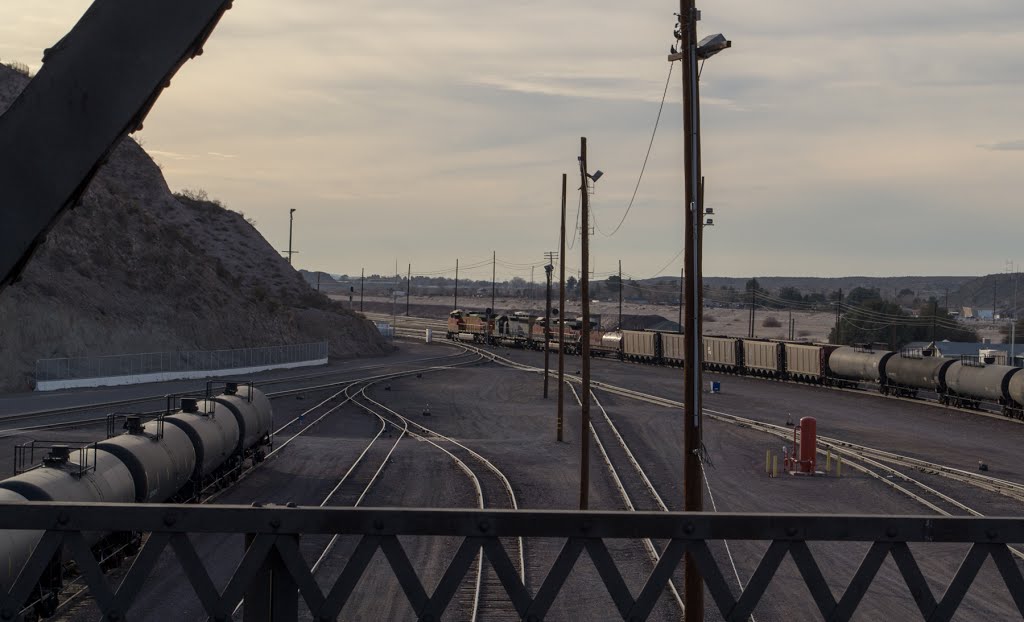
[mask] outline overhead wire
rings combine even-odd
[[[667,95],[673,70],[675,63],[669,63],[669,68],[661,100],[656,117],[653,130],[638,178],[631,198],[625,212],[619,222],[611,233],[605,234],[600,228],[595,217],[595,227],[606,237],[612,237],[617,233],[627,218],[634,203],[643,178],[659,125]]]

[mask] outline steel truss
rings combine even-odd
[[[499,578],[515,611],[526,620],[543,620],[584,550],[589,555],[620,616],[627,621],[647,618],[684,555],[692,555],[720,612],[726,620],[747,620],[787,555],[792,558],[824,620],[850,620],[886,558],[891,555],[924,620],[951,620],[986,559],[991,556],[1018,611],[1024,616],[1024,579],[1007,545],[1024,542],[1024,519],[1005,518],[766,514],[408,509],[370,509],[51,503],[0,503],[0,529],[43,530],[42,537],[14,585],[1,589],[0,619],[14,619],[56,552],[75,562],[105,619],[123,620],[163,551],[170,547],[211,620],[228,620],[240,600],[246,598],[245,620],[296,620],[301,596],[315,619],[336,620],[378,550],[382,552],[419,620],[440,620],[477,555],[482,551]],[[298,547],[301,535],[338,534],[362,537],[328,593],[322,593]],[[98,531],[129,531],[149,533],[145,543],[116,586],[110,583],[91,553],[83,534]],[[565,539],[559,555],[533,595],[527,590],[500,539],[508,537]],[[203,533],[245,533],[246,550],[226,588],[217,590],[188,535]],[[632,595],[607,547],[606,540],[651,538],[665,543],[660,559],[637,596]],[[460,537],[464,538],[432,593],[427,592],[398,536]],[[812,542],[858,542],[871,544],[841,597],[836,599],[807,543]],[[736,594],[707,545],[714,540],[766,541],[768,547],[742,593]],[[959,543],[971,546],[942,595],[934,594],[909,545],[913,543]]]

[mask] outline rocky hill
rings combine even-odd
[[[24,272],[22,280],[0,293],[0,392],[30,389],[36,359],[191,349],[250,347],[328,340],[334,358],[377,355],[389,349],[370,322],[313,290],[243,216],[197,194],[175,195],[168,188],[159,168],[135,141],[126,138],[96,176],[78,206],[59,221]],[[0,64],[0,113],[6,110],[29,79],[22,74]]]

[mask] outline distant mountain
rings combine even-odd
[[[996,314],[1005,315],[1016,307],[1024,307],[1024,280],[1020,279],[1018,274],[1001,273],[972,278],[950,294],[951,306],[955,307],[968,306],[983,309],[992,309],[994,304]]]
[[[883,277],[850,276],[845,277],[756,276],[760,288],[775,292],[782,288],[793,287],[804,293],[820,293],[827,294],[842,288],[846,293],[857,287],[872,289],[878,289],[883,298],[892,298],[905,289],[913,292],[912,297],[924,299],[934,296],[941,301],[949,290],[952,305],[953,293],[978,277],[970,276],[905,276]],[[706,287],[720,288],[731,287],[739,291],[744,291],[750,278],[740,278],[705,276],[703,280]],[[639,283],[670,282],[678,282],[678,277],[656,277]]]

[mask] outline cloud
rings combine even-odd
[[[286,204],[302,204],[304,218],[295,224],[302,268],[389,272],[394,262],[438,267],[495,251],[510,263],[527,264],[555,246],[562,172],[569,173],[572,194],[580,136],[587,136],[590,163],[606,172],[592,200],[596,219],[606,231],[619,221],[636,183],[664,88],[673,9],[659,0],[584,2],[433,0],[411,5],[393,0],[313,1],[298,12],[276,0],[248,0],[229,12],[206,46],[206,54],[184,66],[151,114],[144,135],[173,187],[199,187],[259,220],[263,234],[277,245],[288,237]],[[864,0],[855,4],[794,0],[785,9],[752,0],[723,0],[705,9],[701,33],[724,32],[735,46],[707,63],[701,75],[703,165],[717,225],[707,235],[707,274],[894,272],[951,273],[998,267],[1024,221],[1016,206],[1023,189],[1017,159],[993,152],[1024,151],[1024,140],[995,140],[1020,125],[1019,102],[1024,100],[1024,17],[1019,0],[976,0],[966,12],[962,0]],[[677,273],[682,235],[682,88],[677,66],[634,209],[616,237],[598,236],[591,250],[601,271],[622,262],[633,275]],[[0,57],[36,58],[82,15],[83,0],[6,0],[0,4]],[[967,234],[991,243],[966,257],[948,253]],[[569,194],[570,219],[579,199]]]
[[[986,149],[994,151],[1024,151],[1024,139],[1020,140],[1016,140],[989,144],[980,145],[980,147]]]

